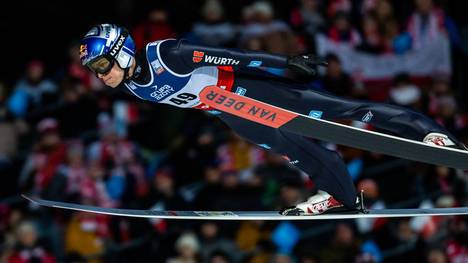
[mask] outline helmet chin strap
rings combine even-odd
[[[124,69],[124,80],[127,79],[131,78],[135,73],[135,68],[137,67],[136,65],[136,61],[135,57],[132,57],[131,60],[131,62],[130,66]],[[131,69],[134,68],[132,74],[132,76],[129,75],[130,69]]]
[[[129,77],[129,72],[130,68],[125,68],[124,71],[124,78],[123,79],[125,80],[129,78],[130,76]]]

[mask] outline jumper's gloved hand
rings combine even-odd
[[[288,64],[288,68],[301,75],[306,75],[313,76],[317,74],[317,66],[327,66],[328,64],[325,59],[312,55],[300,55],[298,56],[293,56],[289,58],[287,64]]]

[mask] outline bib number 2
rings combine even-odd
[[[183,93],[179,94],[175,97],[170,99],[169,101],[177,105],[181,105],[186,104],[190,101],[191,101],[197,98],[197,96],[193,94],[187,93]]]

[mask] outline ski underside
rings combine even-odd
[[[301,215],[297,216],[285,215],[280,215],[278,211],[171,211],[143,210],[108,208],[99,207],[46,200],[22,195],[23,197],[39,205],[49,207],[109,215],[130,217],[143,218],[178,219],[215,220],[319,220],[342,219],[371,218],[384,218],[430,216],[445,216],[468,215],[468,207],[452,208],[429,208],[407,209],[388,209],[366,210],[361,212],[355,211],[352,213],[338,213],[307,216]]]
[[[298,134],[307,137],[369,151],[411,160],[437,165],[461,169],[468,169],[468,151],[438,146],[433,146],[417,141],[359,128],[321,119],[314,118],[287,110],[256,100],[227,91],[216,86],[206,86],[200,94],[200,101],[215,109],[221,111],[271,127]]]

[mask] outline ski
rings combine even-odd
[[[23,197],[36,204],[47,207],[58,208],[86,212],[117,216],[144,218],[177,219],[216,220],[322,220],[345,219],[370,218],[384,218],[407,217],[430,216],[445,216],[468,215],[468,207],[450,208],[431,208],[409,209],[386,209],[368,210],[364,213],[338,213],[309,216],[298,216],[280,215],[278,211],[166,211],[107,208],[45,200],[22,195]]]
[[[462,169],[468,169],[468,151],[438,146],[433,146],[417,141],[359,128],[321,119],[314,118],[287,110],[250,98],[227,91],[216,86],[206,86],[200,94],[200,100],[205,104],[217,110],[224,112],[255,122],[271,127],[298,134],[307,137],[369,151],[425,163]]]

